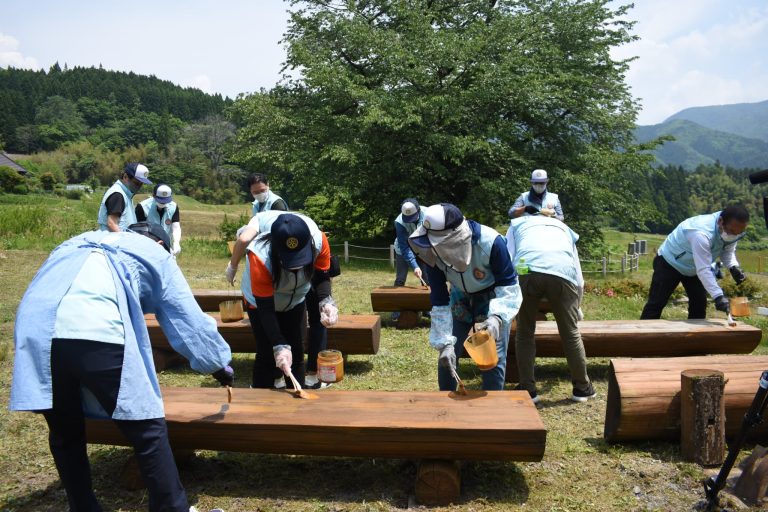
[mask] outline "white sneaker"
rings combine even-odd
[[[195,507],[190,505],[189,512],[198,512],[198,509]],[[208,512],[224,512],[223,509],[217,508],[213,509],[212,509]]]
[[[320,382],[316,375],[306,374],[304,382],[304,388],[311,389],[317,389],[321,390],[331,386],[331,384],[323,382]]]
[[[283,376],[279,377],[274,380],[274,388],[279,389],[284,389],[286,386],[286,384]]]

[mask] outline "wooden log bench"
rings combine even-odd
[[[579,322],[579,328],[587,357],[675,357],[711,354],[749,354],[760,344],[762,332],[759,328],[740,322],[734,327],[728,326],[726,320],[714,319],[699,320],[600,320]],[[535,338],[537,357],[564,357],[562,344],[555,321],[537,322]],[[507,366],[507,382],[517,382],[517,368],[513,330],[510,336]]]
[[[339,350],[345,355],[359,355],[376,354],[379,348],[381,327],[381,318],[377,315],[339,315],[339,320],[335,326],[328,328],[327,342],[327,348]],[[255,342],[249,320],[246,315],[242,321],[222,323],[219,313],[207,313],[216,320],[218,331],[230,346],[233,353],[251,353],[255,351]],[[155,360],[155,366],[158,371],[178,361],[179,355],[173,351],[154,315],[145,315],[147,326]]]
[[[744,415],[754,399],[761,373],[768,368],[768,356],[738,355],[715,355],[709,356],[644,359],[611,359],[608,377],[608,389],[604,436],[607,442],[662,440],[676,441],[680,439],[681,412],[681,374],[684,370],[699,369],[717,370],[723,372],[726,382],[723,396],[725,408],[725,435],[731,437],[739,433]],[[764,440],[768,432],[768,423],[763,423],[754,430],[755,436]]]
[[[371,293],[371,300],[372,310],[376,312],[400,312],[396,325],[398,329],[412,328],[417,326],[419,318],[419,312],[427,312],[431,310],[430,291],[428,287],[421,286],[417,287],[405,286],[384,286],[373,289]]]
[[[318,394],[314,400],[297,399],[285,391],[237,388],[229,405],[223,388],[190,388],[164,387],[162,391],[170,441],[174,450],[199,449],[241,452],[322,456],[373,457],[421,460],[448,460],[541,461],[545,450],[546,430],[537,410],[525,392],[513,391],[494,392],[472,391],[467,397],[441,392],[335,391]],[[460,485],[458,465],[442,464],[436,472],[433,465],[420,470],[415,494],[425,501],[431,497],[457,499]],[[89,443],[127,446],[127,442],[112,421],[88,419],[87,438]]]

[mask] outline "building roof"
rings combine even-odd
[[[0,166],[6,166],[10,167],[14,169],[22,175],[26,175],[28,172],[27,170],[15,162],[4,152],[0,151]]]

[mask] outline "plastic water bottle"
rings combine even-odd
[[[520,258],[517,265],[516,266],[516,271],[518,275],[523,275],[528,274],[529,270],[528,266],[525,262],[525,258]]]

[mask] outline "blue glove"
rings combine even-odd
[[[223,368],[213,373],[212,376],[223,386],[232,386],[234,382],[234,370],[228,365]]]
[[[739,285],[747,279],[747,277],[741,268],[737,266],[734,266],[729,269],[729,271],[734,280],[737,286]]]

